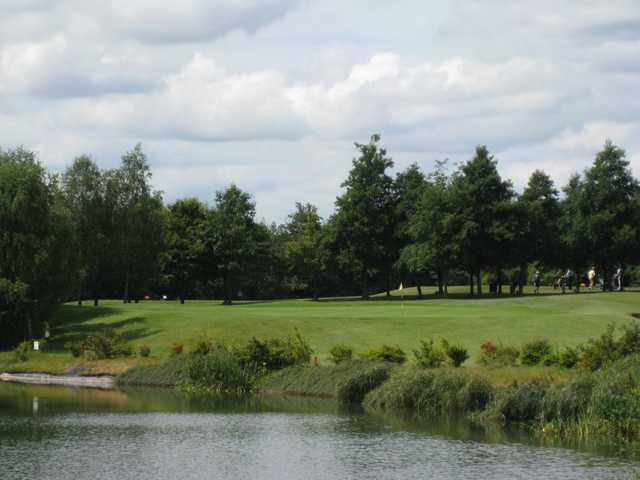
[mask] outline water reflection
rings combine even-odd
[[[633,478],[638,464],[629,458],[612,456],[596,447],[579,451],[538,443],[522,432],[486,431],[461,422],[421,422],[411,419],[344,410],[328,400],[295,397],[191,398],[166,390],[99,391],[61,387],[0,384],[0,478],[102,479],[247,478],[281,479],[488,478]]]

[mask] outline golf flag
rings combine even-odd
[[[398,289],[400,291],[402,291],[404,287],[403,288],[403,283],[401,282]]]

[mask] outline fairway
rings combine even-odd
[[[489,340],[517,346],[532,338],[547,337],[555,346],[575,345],[603,332],[607,324],[633,321],[633,314],[640,314],[640,291],[600,293],[560,294],[547,293],[541,296],[468,298],[463,296],[450,298],[399,299],[397,291],[391,299],[380,297],[367,301],[355,299],[325,299],[318,302],[307,300],[286,300],[237,303],[231,306],[222,306],[219,301],[188,301],[184,306],[175,301],[149,301],[127,304],[114,300],[101,302],[100,306],[67,304],[60,307],[55,317],[54,337],[50,343],[50,349],[61,351],[66,342],[80,339],[91,333],[110,327],[125,333],[134,346],[145,344],[151,346],[152,356],[166,356],[172,342],[183,342],[186,349],[203,337],[218,341],[241,343],[254,336],[261,338],[293,334],[296,329],[308,340],[321,360],[326,360],[330,347],[341,342],[354,347],[357,352],[384,343],[398,345],[409,353],[424,339],[445,337],[468,348],[473,360],[482,341]],[[404,289],[403,294],[412,294],[412,289]]]

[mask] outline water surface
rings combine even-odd
[[[287,397],[191,399],[165,390],[103,391],[62,387],[0,384],[0,479],[412,479],[583,479],[636,478],[640,464],[603,447],[578,449],[542,444],[527,436],[477,430],[459,422],[424,423],[343,410],[332,401]]]

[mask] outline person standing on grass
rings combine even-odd
[[[572,290],[573,285],[574,273],[571,269],[566,270],[565,278],[565,282],[569,290]]]
[[[537,269],[534,275],[533,280],[534,290],[535,294],[539,294],[540,285],[541,281],[541,275],[540,273]]]
[[[595,266],[592,266],[588,273],[589,289],[590,290],[592,290],[595,285],[596,275]]]
[[[615,276],[615,287],[617,291],[622,291],[623,289],[623,271],[621,266],[620,265],[617,269]]]

